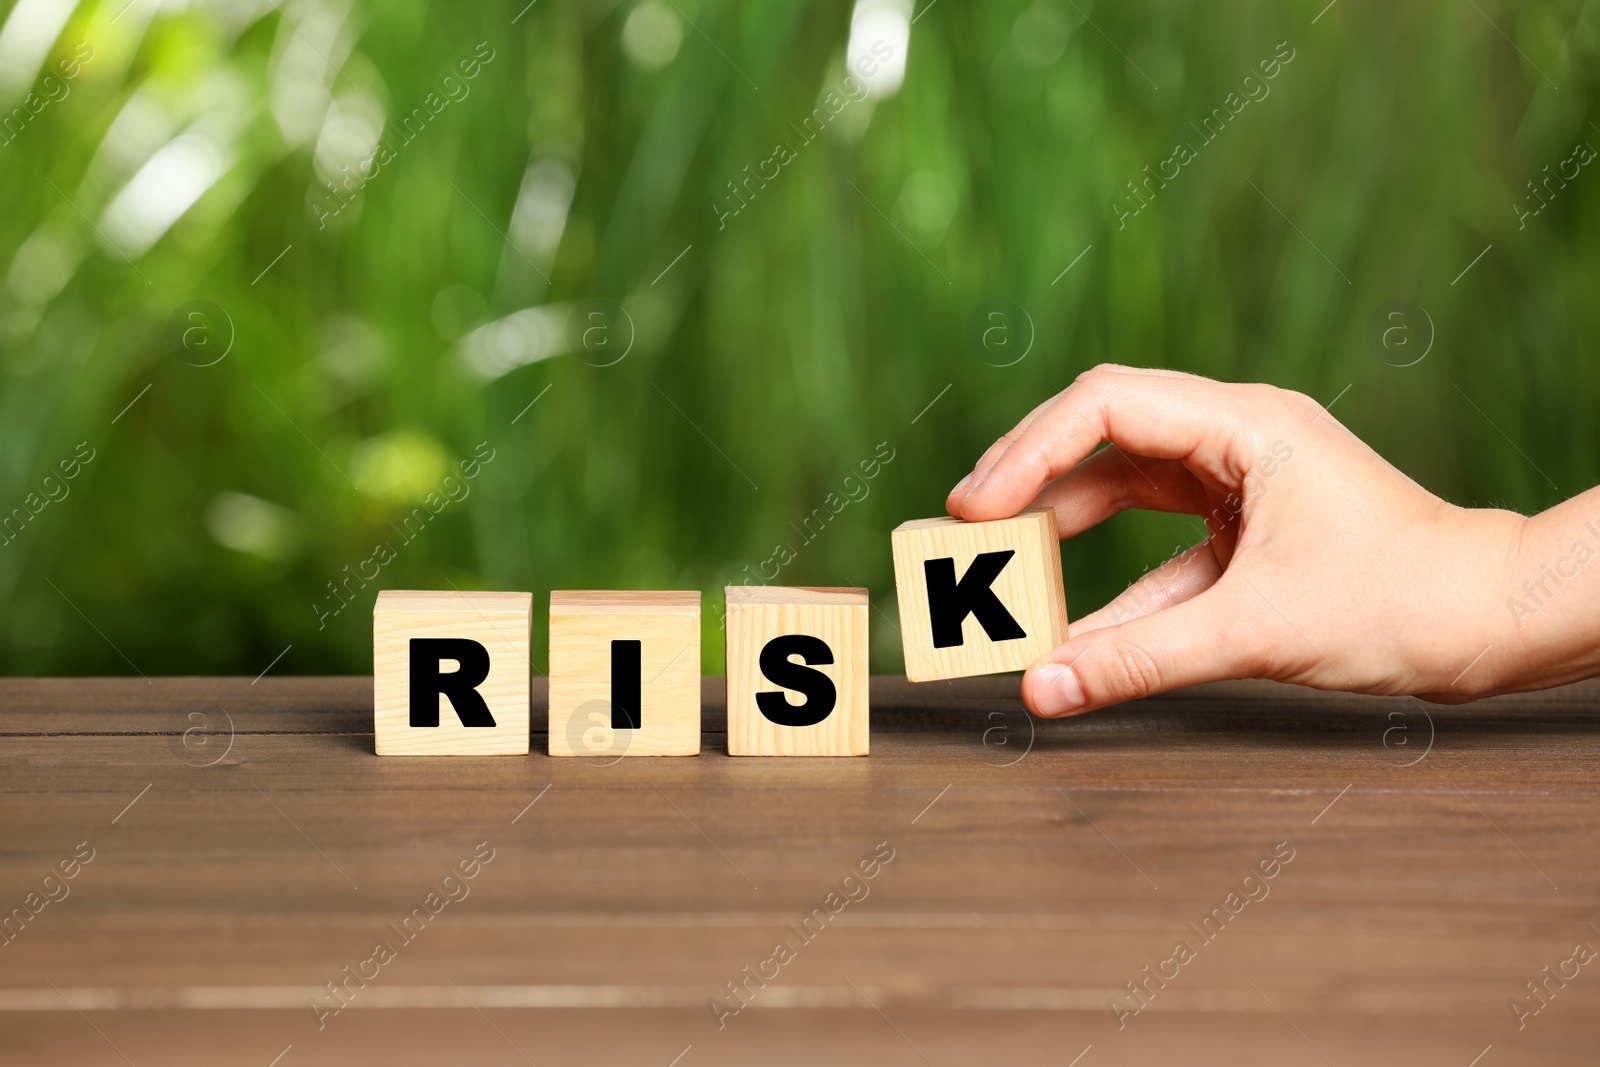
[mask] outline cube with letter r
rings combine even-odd
[[[530,750],[530,702],[532,593],[523,592],[423,591],[384,590],[374,605],[374,744],[378,755],[527,755]]]
[[[967,522],[948,517],[905,522],[891,534],[906,674],[914,682],[1024,670],[1067,638],[1067,620],[1059,546],[1053,512],[1038,508],[1001,521]]]

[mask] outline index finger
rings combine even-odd
[[[1192,470],[1231,487],[1242,482],[1255,453],[1244,444],[1252,437],[1249,398],[1256,387],[1223,383],[1192,375],[1103,366],[1087,372],[983,456],[960,500],[951,500],[951,513],[970,522],[1011,517],[1033,500],[1047,483],[1072,469],[1104,441],[1130,452],[1153,458],[1179,460]]]

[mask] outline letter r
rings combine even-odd
[[[461,638],[414,638],[409,641],[410,727],[436,727],[440,726],[439,697],[447,696],[464,727],[495,727],[496,723],[484,699],[477,689],[487,678],[490,668],[490,659],[487,649],[477,641]],[[440,673],[442,660],[455,660],[459,666],[453,673]]]
[[[1014,549],[981,553],[976,556],[959,581],[955,577],[955,561],[953,557],[926,559],[924,565],[933,647],[938,648],[958,647],[964,643],[962,625],[968,614],[974,615],[991,641],[1003,641],[1027,637],[1026,632],[1000,601],[990,587],[1015,554]]]

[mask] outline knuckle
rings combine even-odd
[[[1112,364],[1102,362],[1087,370],[1080,373],[1075,379],[1075,383],[1090,385],[1103,382],[1105,378],[1114,372]]]
[[[1322,405],[1309,395],[1299,391],[1269,386],[1267,388],[1272,389],[1278,401],[1286,408],[1299,413],[1314,415],[1322,410]]]
[[[1276,387],[1272,387],[1283,397],[1292,402],[1304,405],[1319,406],[1310,396],[1302,391]]]
[[[1227,673],[1244,678],[1255,678],[1271,676],[1275,668],[1269,648],[1258,639],[1256,627],[1250,623],[1226,622],[1219,627],[1222,646],[1228,649]]]
[[[1142,491],[1145,485],[1142,481],[1136,482],[1134,472],[1119,472],[1117,479],[1106,488],[1107,500],[1112,513],[1116,514],[1138,507],[1144,502]]]
[[[1215,623],[1219,649],[1227,650],[1227,673],[1244,678],[1275,677],[1283,668],[1281,649],[1285,646],[1280,636],[1272,630],[1270,622],[1259,613],[1240,607],[1224,611]]]
[[[1245,383],[1245,388],[1251,399],[1282,404],[1291,391],[1269,383],[1259,382]]]
[[[1117,644],[1106,660],[1104,676],[1108,697],[1123,700],[1134,699],[1151,694],[1160,688],[1162,673],[1155,656],[1142,646],[1129,643]]]

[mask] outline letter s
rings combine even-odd
[[[807,634],[785,634],[768,641],[760,653],[759,664],[762,675],[770,682],[804,695],[807,699],[799,705],[791,704],[782,692],[765,692],[756,694],[756,703],[763,716],[777,725],[793,727],[813,726],[825,720],[837,704],[837,692],[833,680],[812,665],[835,663],[831,648],[820,638]],[[799,656],[803,664],[791,662],[790,656]]]

